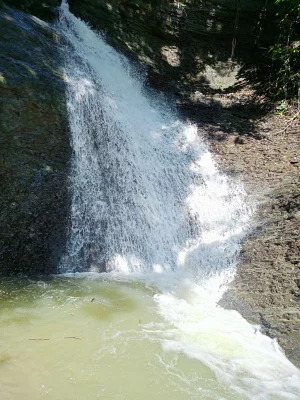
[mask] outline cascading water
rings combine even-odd
[[[275,341],[261,334],[258,328],[250,325],[236,312],[223,309],[216,304],[233,276],[241,242],[247,231],[251,213],[247,207],[241,186],[219,173],[208,149],[193,125],[181,121],[164,102],[147,92],[139,73],[99,35],[70,13],[64,0],[56,28],[62,40],[62,56],[65,61],[66,92],[73,149],[71,230],[67,252],[61,263],[61,271],[65,275],[39,281],[3,282],[0,287],[2,307],[0,344],[6,345],[0,356],[0,392],[3,400],[32,399],[46,398],[50,400],[98,399],[189,400],[279,400],[300,398],[300,372],[288,361]]]
[[[207,147],[199,137],[195,126],[182,122],[159,100],[147,96],[142,79],[130,65],[128,61],[109,46],[100,35],[92,32],[90,28],[71,14],[63,3],[59,28],[67,43],[64,49],[68,109],[74,153],[72,183],[73,192],[71,233],[67,255],[61,266],[62,272],[95,270],[131,272],[136,271],[162,271],[184,269],[193,272],[198,279],[234,266],[240,242],[246,231],[249,217],[241,187],[230,182],[227,177],[219,173]]]
[[[69,120],[74,152],[72,175],[72,223],[67,253],[61,263],[61,272],[65,273],[86,271],[110,273],[119,279],[143,282],[158,290],[154,298],[158,312],[174,328],[167,331],[162,343],[165,350],[178,351],[203,362],[223,381],[243,396],[252,399],[296,398],[300,396],[299,373],[287,360],[275,342],[259,333],[235,312],[224,310],[216,305],[228,283],[233,277],[241,241],[247,232],[251,213],[246,204],[242,186],[219,172],[208,149],[194,125],[181,121],[165,102],[148,93],[144,86],[142,77],[128,61],[107,44],[104,38],[70,13],[66,1],[62,2],[58,30],[63,39]],[[161,330],[152,326],[146,328],[152,333]],[[280,383],[271,384],[272,379]]]

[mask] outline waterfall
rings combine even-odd
[[[72,170],[72,209],[70,238],[66,256],[61,263],[61,272],[89,271],[156,272],[172,270],[188,270],[198,282],[214,274],[232,274],[236,262],[241,240],[247,231],[249,216],[242,187],[219,172],[211,154],[196,126],[184,121],[161,99],[150,94],[145,87],[143,77],[126,59],[107,44],[104,37],[92,30],[68,11],[68,5],[64,2],[61,8],[59,30],[64,39],[65,77],[67,84],[67,101],[74,154]]]
[[[95,277],[143,283],[155,291],[153,298],[157,312],[165,322],[165,328],[154,321],[145,326],[141,332],[146,337],[159,342],[165,352],[184,353],[187,357],[203,364],[222,382],[237,393],[236,399],[297,399],[300,395],[300,372],[287,360],[276,341],[261,334],[258,328],[250,325],[236,312],[223,309],[216,304],[234,276],[241,243],[249,228],[251,213],[242,185],[219,171],[207,144],[195,125],[183,120],[165,100],[147,89],[143,73],[106,43],[105,36],[91,30],[89,26],[69,12],[67,2],[63,1],[57,28],[61,41],[68,112],[73,152],[71,182],[72,199],[71,220],[68,247],[60,265],[63,274],[82,272],[106,272]],[[216,393],[211,397],[196,396],[191,398],[223,398]]]

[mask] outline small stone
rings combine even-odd
[[[298,211],[293,214],[293,218],[300,220],[300,211]]]
[[[234,143],[235,141],[235,144],[245,144],[245,139],[239,136],[235,139]]]

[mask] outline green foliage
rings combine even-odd
[[[281,116],[285,115],[289,108],[289,105],[287,101],[285,100],[280,101],[277,105],[276,110],[276,114]]]
[[[279,19],[280,33],[279,37],[274,45],[270,47],[270,51],[273,61],[273,66],[277,75],[274,87],[274,95],[278,98],[292,98],[297,96],[300,88],[300,0],[275,0],[278,10],[276,17]]]

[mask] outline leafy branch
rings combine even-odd
[[[269,49],[273,62],[273,67],[277,76],[273,89],[275,97],[281,99],[295,98],[298,94],[300,85],[300,4],[299,0],[275,0],[278,10],[275,17],[280,17],[279,26],[280,24],[280,34],[275,44]]]

